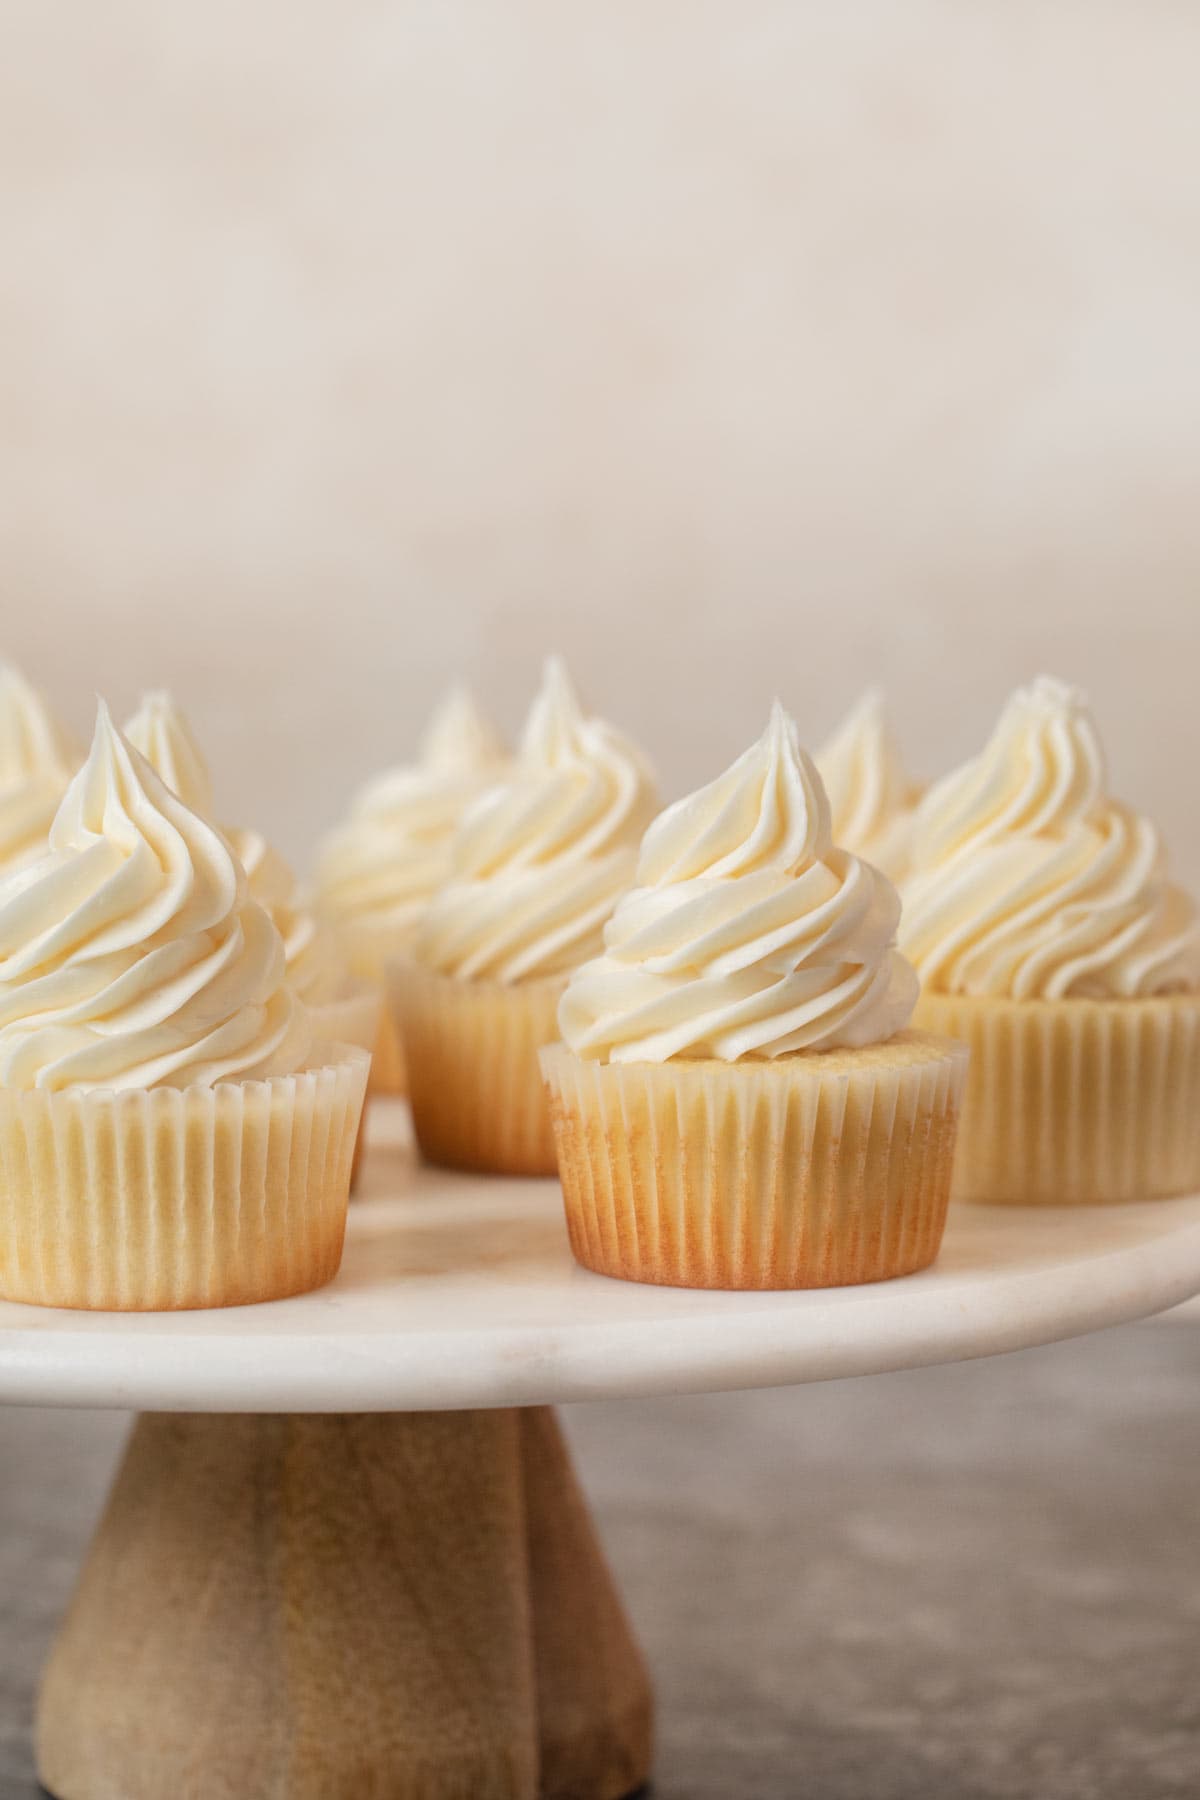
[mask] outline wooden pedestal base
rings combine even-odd
[[[647,1679],[551,1411],[339,1416],[143,1416],[137,1425],[42,1684],[38,1723],[39,1778],[59,1800],[559,1800],[620,1800],[648,1777],[653,1709]]]

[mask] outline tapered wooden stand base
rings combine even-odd
[[[39,1778],[58,1800],[542,1800],[620,1800],[648,1777],[652,1704],[644,1669],[550,1411],[333,1416],[142,1416],[136,1428],[43,1681],[38,1718]]]

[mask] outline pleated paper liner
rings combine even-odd
[[[954,1190],[956,1197],[979,1202],[1061,1204],[1114,1203],[1200,1191],[1200,995],[1104,1000],[1022,1001],[923,994],[915,1017],[920,1026],[961,1038],[971,1050]]]
[[[368,1057],[357,1046],[323,1046],[320,1064],[267,1080],[127,1091],[0,1092],[0,1297],[11,1301],[91,1310],[152,1311],[225,1306],[280,1298],[317,1288],[336,1274],[342,1254],[351,1163],[365,1091]]]
[[[403,1043],[394,1019],[386,1005],[381,1005],[379,1024],[375,1040],[369,1085],[371,1093],[394,1098],[405,1098],[409,1092],[408,1076]]]
[[[372,1058],[368,1080],[368,1091],[376,1089],[376,1047],[385,1029],[391,1039],[395,1034],[386,1018],[382,994],[378,988],[360,980],[353,980],[338,999],[310,1008],[316,1035],[322,1042],[351,1044],[365,1050]],[[351,1169],[350,1192],[354,1193],[357,1187],[365,1152],[366,1114],[365,1109],[359,1123]]]
[[[557,1009],[566,979],[559,977],[507,986],[494,982],[465,981],[433,972],[410,960],[394,966],[390,981],[391,1004],[404,1044],[414,1125],[419,1146],[429,1161],[452,1167],[507,1174],[552,1175],[557,1167],[549,1111],[538,1064],[538,1050],[558,1037]]]
[[[578,1262],[599,1273],[645,1283],[724,1289],[793,1289],[876,1281],[922,1269],[936,1258],[944,1230],[967,1052],[944,1039],[910,1031],[872,1048],[728,1064],[712,1061],[604,1065],[577,1058],[560,1044],[543,1052],[542,1063],[552,1111],[571,1245]]]

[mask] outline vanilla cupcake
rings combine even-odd
[[[633,875],[637,842],[657,806],[654,781],[639,751],[607,722],[584,715],[561,661],[550,659],[509,779],[485,795],[468,812],[453,844],[451,878],[431,903],[416,934],[411,957],[397,968],[392,990],[409,1070],[414,1123],[421,1148],[432,1161],[509,1173],[553,1173],[554,1147],[537,1061],[538,1050],[557,1036],[556,1011],[568,974],[601,947],[604,924]]]
[[[1108,797],[1103,754],[1086,700],[1077,690],[1044,676],[1013,695],[983,753],[931,789],[919,811],[912,842],[912,874],[904,890],[902,943],[923,981],[918,1022],[964,1039],[972,1051],[955,1193],[971,1200],[1058,1203],[1125,1201],[1200,1189],[1200,924],[1193,901],[1169,881],[1160,835],[1148,820]]]
[[[830,801],[833,842],[872,863],[896,883],[906,874],[915,809],[923,790],[907,774],[895,735],[889,722],[881,690],[875,687],[867,690],[814,758]]]
[[[303,902],[294,873],[282,856],[257,830],[241,827],[221,827],[246,872],[250,893],[266,910],[282,936],[288,980],[310,1010],[315,1034],[324,1041],[353,1043],[371,1051],[379,1034],[382,1006],[375,988],[351,978],[332,930],[319,924],[311,908]],[[213,784],[207,762],[186,716],[168,692],[156,691],[144,695],[140,707],[125,725],[125,736],[185,806],[210,823],[216,818]]]
[[[93,745],[52,822],[46,855],[0,880],[0,1295],[9,1300],[93,1309],[152,1310],[233,1304],[302,1292],[331,1278],[340,1262],[351,1161],[365,1087],[367,1056],[360,1050],[312,1045],[310,1016],[287,980],[281,936],[249,891],[245,872],[220,833],[188,809],[114,727],[101,704]]]
[[[319,916],[335,929],[352,973],[382,994],[387,965],[408,951],[423,911],[450,874],[450,844],[468,806],[505,773],[508,757],[500,738],[467,691],[460,687],[453,690],[432,719],[415,766],[396,768],[374,778],[356,797],[347,820],[326,838],[320,850],[315,873],[315,902]],[[381,1091],[404,1094],[407,1084],[400,1041],[385,1015],[377,1046],[371,1084]]]
[[[900,900],[886,876],[832,843],[827,796],[787,714],[777,704],[764,737],[714,783],[665,810],[644,837],[634,889],[620,901],[605,934],[604,952],[572,974],[558,1013],[564,1042],[542,1053],[573,1252],[591,1270],[636,1281],[694,1287],[758,1289],[828,1286],[896,1277],[928,1265],[938,1252],[945,1221],[965,1053],[959,1045],[905,1029],[917,995],[916,976],[894,947]]]
[[[0,875],[44,854],[49,828],[70,779],[81,760],[82,752],[50,713],[43,696],[10,665],[0,664]]]

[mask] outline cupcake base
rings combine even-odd
[[[1036,1001],[922,995],[915,1017],[920,1026],[960,1038],[971,1050],[954,1187],[955,1198],[990,1203],[1075,1204],[1116,1203],[1178,1195],[1200,1190],[1200,994],[1139,999]]]
[[[415,1133],[422,1153],[432,1163],[480,1172],[552,1176],[556,1168],[554,1137],[538,1064],[538,1050],[558,1039],[557,1012],[565,977],[513,985],[458,980],[429,970],[410,961],[394,967],[390,989],[394,1015],[404,1044]]]
[[[342,1255],[351,1165],[365,1090],[368,1056],[353,1046],[335,1046],[328,1064],[268,1080],[132,1091],[0,1092],[0,1298],[30,1304],[90,1310],[156,1311],[227,1306],[282,1298],[321,1286],[336,1274]]]
[[[879,1046],[734,1065],[714,1061],[603,1065],[578,1059],[560,1044],[541,1057],[554,1127],[571,1245],[578,1262],[598,1273],[645,1283],[723,1289],[794,1289],[870,1282],[914,1272],[935,1260],[945,1223],[966,1051],[943,1039],[910,1030]]]

